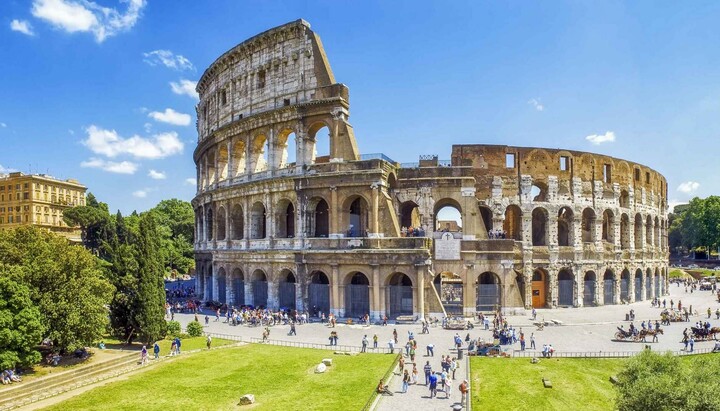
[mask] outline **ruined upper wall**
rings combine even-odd
[[[320,39],[310,28],[309,22],[298,20],[264,32],[244,41],[222,55],[204,72],[197,85],[200,100],[197,110],[199,141],[224,124],[258,113],[300,103],[330,97],[337,92],[331,86],[335,80]]]

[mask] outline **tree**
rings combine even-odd
[[[17,366],[27,367],[40,361],[42,356],[34,349],[42,340],[45,328],[41,320],[41,313],[30,298],[30,291],[27,286],[12,279],[16,274],[17,268],[5,267],[0,267],[0,370],[11,369]]]
[[[193,250],[195,220],[192,205],[188,202],[176,199],[162,201],[149,212],[155,215],[161,242],[161,253],[166,273],[174,269],[185,274],[194,268],[194,248]]]
[[[105,277],[99,260],[84,248],[69,244],[65,238],[32,226],[25,226],[10,230],[0,230],[0,264],[14,268],[15,279],[29,288],[30,298],[40,311],[40,319],[49,337],[58,348],[69,349],[90,345],[102,335],[106,328],[108,313],[106,307],[112,295],[113,287]]]
[[[98,202],[92,193],[88,193],[85,206],[78,206],[68,209],[63,212],[63,219],[68,226],[80,226],[82,239],[84,246],[94,253],[98,254],[99,250],[107,224],[110,222],[110,217],[107,204]]]
[[[143,339],[147,344],[164,337],[167,331],[167,324],[164,318],[166,298],[164,285],[163,266],[159,257],[160,245],[160,239],[157,233],[157,227],[154,216],[151,212],[140,215],[139,224],[139,235],[137,241],[138,287],[138,309],[136,313],[136,319]]]
[[[620,411],[651,410],[681,410],[694,411],[720,409],[720,398],[716,394],[720,386],[720,361],[718,357],[689,358],[683,359],[675,356],[671,353],[657,354],[650,351],[646,351],[628,360],[623,370],[618,376],[616,405]]]

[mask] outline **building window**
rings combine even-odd
[[[561,156],[560,159],[560,171],[567,171],[569,168],[569,157],[565,156]]]
[[[263,70],[262,70],[258,72],[257,88],[261,89],[265,87],[266,79],[266,72]]]
[[[650,181],[650,173],[648,172],[647,171],[645,175],[646,179],[646,183],[648,183],[649,185]]]
[[[291,101],[289,100],[291,99],[284,99],[284,106],[289,106]]]
[[[27,192],[23,193],[23,198],[24,200],[28,200],[29,198],[29,194],[30,193]]]
[[[609,164],[604,164],[603,167],[603,181],[606,183],[611,183],[611,165]]]
[[[506,153],[506,168],[515,168],[515,154],[513,153]]]
[[[223,106],[227,105],[227,94],[225,90],[222,90],[221,93],[221,103]]]
[[[634,171],[634,177],[635,181],[640,181],[640,169],[637,169],[637,167]]]
[[[24,183],[24,188],[27,189],[28,187],[28,183]]]

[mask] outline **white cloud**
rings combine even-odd
[[[0,127],[2,128],[6,128],[7,126],[7,124],[3,122],[0,122]]]
[[[152,169],[150,170],[149,171],[148,176],[152,178],[157,180],[166,179],[166,175],[165,173],[161,171],[157,171],[153,169]]]
[[[181,153],[183,149],[183,144],[179,139],[177,133],[173,132],[156,134],[149,138],[145,138],[135,135],[129,138],[123,138],[114,130],[106,130],[93,125],[85,129],[89,137],[81,143],[87,146],[93,153],[104,155],[111,158],[125,154],[130,155],[136,158],[153,159],[158,159]]]
[[[180,95],[186,95],[191,97],[195,99],[199,99],[199,96],[195,89],[197,85],[197,82],[191,81],[186,79],[182,79],[178,82],[170,82],[171,90],[172,88],[173,93]]]
[[[608,142],[614,142],[615,140],[615,133],[611,131],[607,131],[606,133],[602,135],[598,135],[596,134],[587,136],[586,139],[588,141],[595,145],[599,145]]]
[[[694,192],[699,188],[700,184],[698,182],[690,181],[689,181],[681,183],[677,188],[677,191],[679,191],[686,194],[689,194]]]
[[[170,108],[166,108],[163,112],[152,111],[147,116],[157,121],[179,126],[186,126],[190,125],[191,121],[191,116],[188,114],[180,113]]]
[[[542,111],[544,110],[544,106],[543,105],[540,101],[539,99],[534,98],[530,100],[529,99],[528,104],[534,106],[537,111]]]
[[[100,43],[109,37],[130,29],[137,23],[143,9],[146,5],[146,0],[121,0],[122,3],[127,3],[127,8],[123,14],[114,8],[104,7],[94,2],[87,0],[33,0],[31,12],[33,16],[69,33],[80,32],[91,32],[95,37],[96,41]]]
[[[81,162],[80,166],[86,168],[97,168],[108,172],[122,174],[134,174],[138,168],[138,164],[132,162],[126,161],[117,162],[111,161],[106,161],[102,159],[96,158],[90,158],[89,160]]]
[[[0,174],[5,174],[17,171],[16,169],[10,168],[6,168],[0,164]]]
[[[196,178],[188,178],[185,180],[185,184],[195,186],[197,185],[197,181]]]
[[[144,62],[152,66],[156,66],[160,64],[172,69],[180,71],[185,70],[190,70],[194,71],[195,69],[194,65],[184,56],[176,54],[169,50],[157,50],[142,54],[145,56]]]
[[[11,21],[10,26],[11,30],[19,32],[29,36],[34,36],[35,34],[33,31],[31,24],[28,21],[15,19]]]
[[[138,190],[133,192],[132,195],[135,197],[139,198],[143,198],[147,197],[148,191],[150,190],[146,189],[141,189],[143,190]]]
[[[147,122],[149,123],[144,123],[143,127],[146,133],[148,133],[148,134],[152,132],[152,123]]]

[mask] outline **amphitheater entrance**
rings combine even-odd
[[[500,308],[501,304],[501,288],[500,279],[497,274],[490,272],[484,272],[478,276],[476,295],[476,311],[494,311]]]
[[[309,312],[311,316],[319,317],[321,313],[329,313],[330,309],[330,291],[329,280],[326,274],[321,271],[315,271],[311,276],[310,283],[308,286],[308,296]]]
[[[574,300],[574,277],[572,273],[569,269],[565,268],[559,271],[558,276],[558,300],[557,302],[559,306],[573,306]]]
[[[415,202],[411,201],[408,201],[401,204],[400,209],[400,226],[406,228],[410,227],[417,228],[421,226],[421,222],[419,210],[419,206]]]
[[[604,304],[606,305],[615,304],[615,286],[614,275],[612,271],[608,269],[605,271],[603,279],[604,291],[603,298],[604,296]]]
[[[224,268],[220,268],[217,273],[217,282],[218,294],[217,298],[220,303],[226,303],[226,274]]]
[[[596,281],[596,274],[592,271],[588,271],[585,275],[584,280],[583,301],[583,305],[586,306],[595,305]]]
[[[235,268],[232,273],[232,285],[234,293],[234,299],[233,303],[237,305],[245,305],[245,292],[244,276],[242,272],[239,268]]]
[[[462,279],[458,275],[451,272],[443,272],[434,278],[434,284],[446,313],[450,317],[463,315],[463,284]]]
[[[626,269],[621,273],[621,278],[620,287],[621,291],[620,295],[621,301],[625,302],[629,302],[630,299],[629,296],[630,272]]]
[[[413,292],[411,279],[405,273],[395,273],[390,277],[389,284],[387,288],[387,293],[389,302],[388,307],[388,317],[394,319],[400,316],[413,314]]]
[[[351,276],[349,283],[345,285],[345,316],[350,318],[354,317],[358,318],[370,313],[370,303],[369,294],[370,286],[369,281],[366,275],[360,272],[357,272]]]
[[[651,293],[652,289],[651,285],[652,285],[651,279],[652,279],[650,272],[649,271],[646,273],[645,280],[646,294],[644,298],[649,299],[653,298]]]
[[[279,290],[279,308],[287,310],[296,310],[296,276],[289,270],[283,270],[280,275]]]
[[[266,274],[262,270],[258,269],[253,273],[252,280],[253,300],[253,304],[255,308],[262,307],[267,307],[268,293],[268,284]]]
[[[643,300],[642,286],[643,282],[643,275],[642,270],[638,269],[635,274],[635,288],[634,292],[636,301],[640,301]]]
[[[532,280],[532,304],[533,308],[542,308],[546,306],[547,286],[548,274],[542,269],[538,268],[534,270]]]

